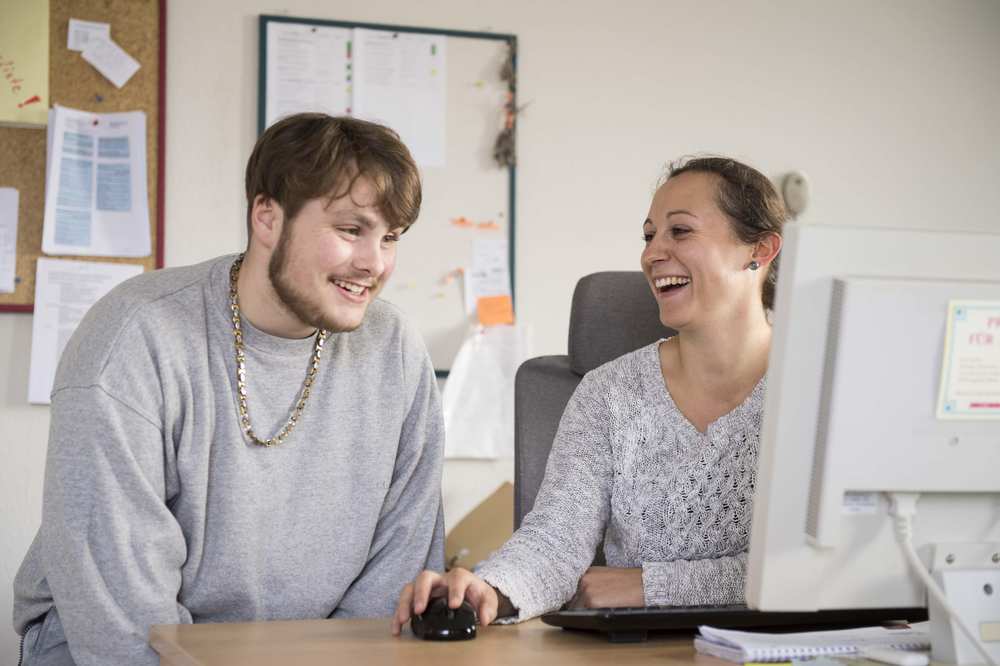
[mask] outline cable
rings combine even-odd
[[[890,500],[889,514],[894,517],[897,535],[904,553],[911,567],[927,588],[928,592],[946,612],[949,618],[956,623],[965,635],[982,655],[990,666],[1000,666],[950,603],[943,592],[931,576],[917,554],[912,541],[912,519],[916,512],[916,504],[919,497],[919,493],[888,493]]]

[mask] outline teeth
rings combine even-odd
[[[365,286],[339,280],[334,279],[334,283],[337,285],[349,291],[354,294],[361,294],[366,288]]]
[[[667,286],[684,285],[690,283],[690,278],[679,276],[671,276],[656,279],[654,283],[657,288],[662,288]]]

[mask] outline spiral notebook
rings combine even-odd
[[[700,635],[695,638],[696,651],[740,663],[751,662],[776,662],[820,656],[853,654],[869,647],[921,650],[930,648],[929,623],[922,622],[909,625],[798,633],[773,634],[720,629],[708,626],[699,626]]]

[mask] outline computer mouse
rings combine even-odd
[[[477,619],[474,607],[468,601],[463,601],[460,607],[455,609],[448,608],[447,597],[439,597],[431,600],[424,612],[413,616],[411,620],[411,629],[414,635],[425,640],[435,640],[444,641],[472,639],[476,637],[476,629]]]

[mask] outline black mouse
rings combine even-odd
[[[425,640],[435,640],[444,641],[472,639],[476,637],[476,629],[477,619],[475,610],[471,604],[464,600],[459,608],[454,609],[448,608],[447,597],[439,597],[431,600],[423,613],[413,616],[411,620],[411,629],[414,635]]]

